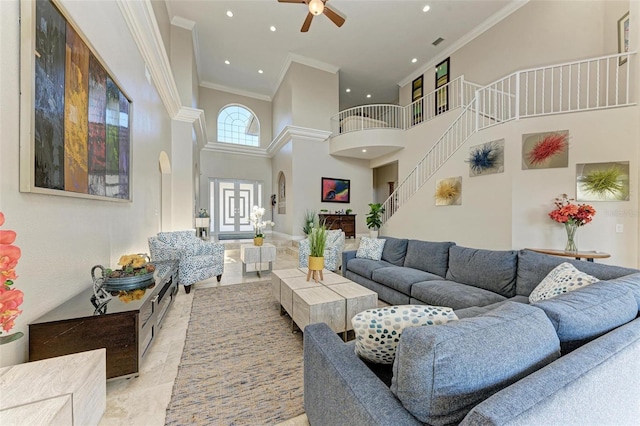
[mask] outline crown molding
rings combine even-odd
[[[175,120],[191,123],[193,127],[196,136],[196,140],[199,148],[202,149],[206,146],[207,142],[206,125],[204,110],[187,107],[181,107],[177,114],[172,118]]]
[[[273,89],[272,98],[276,94],[286,75],[290,66],[294,62],[314,68],[331,73],[335,74],[339,71],[339,67],[320,61],[300,55],[292,53],[289,53],[286,58],[277,81]]]
[[[173,16],[173,18],[171,18],[171,24],[175,26],[177,26],[190,31],[193,31],[197,24],[193,21],[180,16]]]
[[[151,74],[160,97],[170,117],[176,116],[182,107],[178,91],[167,54],[163,44],[161,36],[150,1],[139,1],[117,0],[118,5],[136,44]]]
[[[294,138],[298,140],[304,140],[312,142],[322,142],[330,138],[331,132],[321,130],[288,125],[287,124],[268,146],[266,150],[270,157],[272,157],[289,141]]]
[[[265,95],[233,88],[226,86],[213,83],[205,81],[200,83],[200,86],[206,88],[224,92],[241,96],[248,97],[256,99],[270,102],[272,101],[272,97]]]
[[[512,0],[509,4],[491,16],[486,20],[466,34],[443,51],[436,57],[422,66],[421,68],[413,72],[408,76],[397,84],[402,87],[412,82],[417,75],[423,74],[430,70],[435,68],[435,66],[480,35],[510,15],[530,1],[531,0]]]
[[[261,157],[266,158],[270,157],[268,154],[266,149],[262,148],[231,144],[227,143],[213,142],[210,141],[204,146],[203,150],[206,151],[230,154]]]

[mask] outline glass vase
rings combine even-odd
[[[565,227],[567,235],[567,241],[565,249],[566,252],[577,252],[578,250],[575,241],[575,235],[577,228],[577,224],[565,222]]]

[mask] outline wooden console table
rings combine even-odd
[[[106,348],[106,379],[137,376],[142,360],[158,333],[162,322],[177,293],[178,274],[178,261],[153,262],[157,268],[151,286],[147,282],[142,297],[132,300],[123,295],[122,300],[117,293],[105,304],[96,307],[92,302],[93,288],[91,287],[29,324],[29,362],[102,348]]]
[[[596,251],[585,251],[569,252],[562,250],[549,249],[531,248],[525,248],[528,250],[540,253],[558,256],[575,258],[576,260],[585,259],[590,262],[594,262],[594,259],[598,259],[609,258],[610,254],[602,252]]]
[[[345,238],[356,237],[355,214],[318,214],[320,223],[325,223],[327,229],[331,230],[335,230],[340,229],[345,233]]]

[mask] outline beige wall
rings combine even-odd
[[[292,92],[291,69],[289,69],[273,97],[272,102],[272,127],[274,137],[284,130],[286,126],[293,124],[293,113]]]
[[[389,197],[389,182],[393,182],[398,183],[398,164],[396,160],[392,162],[373,169],[373,178],[374,196],[373,203],[383,203]]]
[[[276,207],[273,221],[277,224],[274,228],[275,231],[289,235],[295,235],[302,234],[301,225],[302,221],[302,217],[298,218],[293,214],[293,202],[294,198],[292,193],[294,184],[293,173],[293,142],[289,141],[281,147],[281,148],[272,159],[272,186],[274,194],[278,192],[278,184],[277,180],[280,172],[284,173],[286,181],[286,214],[279,214]]]
[[[266,148],[272,140],[272,102],[230,93],[201,86],[199,89],[199,108],[205,111],[207,134],[209,142],[217,142],[217,118],[220,111],[226,106],[233,104],[243,105],[253,112],[258,118],[260,125],[260,146]]]
[[[293,116],[292,125],[321,130],[330,130],[330,118],[339,112],[338,74],[320,70],[294,62],[290,66],[288,75],[292,75],[292,112]]]
[[[170,42],[171,48],[171,54],[170,59],[172,71],[182,105],[185,106],[192,106],[193,98],[193,72],[192,68],[194,63],[192,32],[184,28],[173,25],[171,27],[171,38]]]
[[[151,4],[153,9],[154,15],[156,19],[160,33],[165,50],[170,59],[170,53],[171,25],[167,9],[165,0],[151,0]]]
[[[91,285],[90,268],[97,264],[114,267],[122,254],[148,252],[147,237],[156,233],[160,227],[160,174],[158,160],[161,150],[171,154],[171,123],[155,88],[145,79],[144,63],[116,2],[89,2],[63,1],[62,5],[68,11],[79,30],[86,36],[133,102],[131,134],[132,148],[132,203],[120,203],[18,192],[19,139],[19,78],[29,78],[29,72],[19,67],[19,1],[0,1],[0,56],[2,60],[2,77],[0,81],[0,127],[1,131],[0,154],[0,210],[7,216],[4,228],[17,231],[16,243],[23,253],[16,269],[19,276],[14,285],[26,294],[14,330],[29,334],[27,325],[48,311]],[[14,343],[0,346],[0,365],[7,366],[27,360],[28,335]]]

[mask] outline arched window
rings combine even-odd
[[[259,146],[260,142],[259,138],[260,128],[259,121],[255,114],[246,108],[240,105],[230,105],[223,108],[219,113],[217,122],[218,142],[230,143],[251,146]]]

